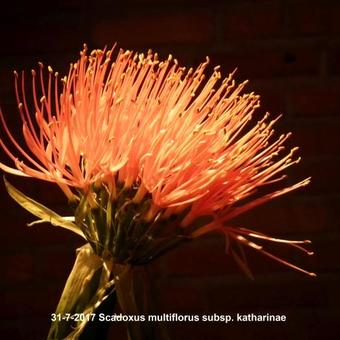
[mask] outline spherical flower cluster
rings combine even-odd
[[[19,158],[1,138],[1,146],[13,161],[16,167],[0,164],[1,169],[12,174],[33,177],[57,183],[70,200],[81,201],[84,196],[92,207],[100,203],[97,188],[104,188],[109,194],[111,203],[120,201],[123,196],[136,206],[145,207],[138,210],[138,218],[146,223],[165,220],[173,216],[178,216],[178,225],[185,230],[190,230],[190,237],[196,237],[214,230],[222,232],[231,239],[256,249],[282,262],[287,263],[264,251],[262,247],[248,240],[249,237],[288,243],[303,250],[298,244],[309,241],[288,241],[271,238],[254,231],[228,226],[227,222],[246,211],[307,184],[308,178],[294,185],[259,196],[258,188],[284,179],[283,171],[300,160],[292,157],[297,147],[284,154],[284,145],[290,134],[285,134],[275,138],[273,127],[278,119],[270,120],[267,113],[261,120],[253,122],[252,118],[254,111],[259,105],[259,97],[254,94],[242,94],[246,82],[236,85],[232,74],[222,80],[218,66],[207,80],[204,73],[208,60],[194,69],[185,70],[171,55],[166,61],[159,61],[157,54],[150,51],[145,55],[121,50],[112,62],[114,50],[95,50],[88,54],[85,46],[77,62],[71,65],[68,75],[60,79],[58,75],[48,66],[48,79],[44,79],[45,73],[41,62],[39,72],[32,71],[32,110],[25,92],[24,73],[20,76],[15,72],[16,95],[23,124],[23,134],[27,148],[20,146],[11,133],[1,112],[2,125],[8,137],[19,153]],[[206,223],[195,228],[190,228],[199,218],[210,217]],[[119,209],[126,209],[126,205],[118,204]]]

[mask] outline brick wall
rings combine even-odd
[[[198,313],[271,312],[287,314],[288,320],[284,325],[260,324],[168,324],[171,339],[223,339],[228,338],[251,339],[335,339],[340,305],[339,285],[340,197],[340,137],[340,3],[335,0],[316,1],[298,0],[229,0],[180,0],[91,1],[60,1],[49,3],[9,2],[0,12],[0,97],[1,107],[12,126],[18,118],[14,96],[12,69],[29,70],[35,66],[37,61],[43,61],[62,73],[67,70],[69,62],[76,58],[84,41],[93,49],[118,42],[121,47],[145,51],[150,47],[164,57],[171,53],[184,65],[195,66],[209,54],[212,65],[220,64],[224,75],[238,67],[236,78],[240,80],[249,79],[248,91],[254,91],[261,95],[262,111],[269,111],[274,114],[284,113],[281,123],[282,130],[293,131],[292,145],[299,145],[303,161],[290,172],[290,182],[311,175],[313,179],[309,187],[270,203],[239,218],[238,224],[287,238],[312,239],[316,256],[305,258],[283,248],[281,253],[304,267],[317,272],[318,276],[315,280],[287,269],[253,252],[248,252],[249,261],[257,280],[251,281],[242,275],[230,257],[225,257],[223,239],[214,236],[201,239],[164,256],[149,266],[154,292],[152,300],[159,312]],[[74,259],[74,249],[82,243],[77,237],[48,225],[35,226],[29,229],[25,225],[34,218],[9,199],[1,183],[1,194],[0,263],[1,273],[0,288],[0,334],[3,339],[43,339],[49,327],[49,314],[53,312]],[[63,196],[51,185],[33,180],[10,179],[23,191],[57,211],[65,212]],[[124,329],[111,327],[110,337],[124,339]]]

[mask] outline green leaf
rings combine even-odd
[[[7,190],[10,196],[20,205],[25,209],[34,215],[41,219],[39,222],[33,222],[31,225],[38,223],[47,222],[51,223],[54,226],[59,226],[63,228],[67,229],[85,238],[84,235],[78,226],[70,221],[70,220],[63,217],[46,207],[25,195],[13,186],[4,178],[4,182]]]

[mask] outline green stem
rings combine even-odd
[[[114,264],[113,269],[115,277],[115,283],[118,301],[122,310],[125,315],[132,315],[139,316],[143,315],[147,318],[150,311],[149,286],[148,277],[144,266],[137,266]],[[132,322],[127,322],[128,334],[129,340],[149,340],[154,339],[154,330],[151,322],[143,321],[134,321]]]
[[[113,286],[113,282],[110,278],[112,264],[104,261],[97,256],[93,251],[90,245],[87,244],[77,250],[77,257],[73,268],[68,278],[60,300],[53,318],[50,330],[48,336],[48,340],[65,339],[78,339],[85,328],[88,322],[91,322],[91,313],[94,313],[97,307],[105,300],[112,290]],[[69,316],[80,315],[80,320],[72,320]]]

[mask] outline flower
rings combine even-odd
[[[113,202],[115,217],[114,228],[114,241],[109,245],[104,246],[106,236],[89,232],[89,224],[94,223],[93,213],[88,221],[84,212],[78,222],[83,225],[83,232],[96,248],[101,243],[100,253],[107,252],[126,261],[133,255],[121,255],[121,249],[117,249],[119,231],[126,234],[125,243],[131,239],[130,230],[140,229],[150,237],[150,227],[142,227],[145,223],[152,225],[176,216],[178,225],[193,238],[212,231],[221,231],[229,239],[256,249],[264,254],[303,272],[307,272],[267,252],[248,238],[287,243],[312,254],[299,245],[310,241],[289,241],[268,237],[258,232],[230,226],[229,221],[246,211],[277,197],[306,185],[309,179],[264,195],[259,195],[261,187],[280,181],[285,177],[282,172],[300,160],[294,158],[295,148],[284,154],[284,145],[290,134],[284,134],[274,139],[273,127],[279,118],[270,121],[268,113],[258,122],[253,122],[253,113],[259,106],[259,96],[252,94],[241,94],[247,82],[236,85],[232,73],[222,81],[219,67],[206,81],[204,73],[210,59],[193,69],[187,70],[171,57],[161,62],[151,50],[146,55],[120,50],[116,59],[112,63],[113,50],[94,50],[89,56],[85,46],[77,62],[71,65],[68,75],[61,79],[48,66],[48,79],[46,84],[42,63],[38,75],[32,70],[34,119],[25,92],[24,75],[15,74],[15,86],[19,109],[23,123],[23,134],[29,151],[24,150],[13,137],[1,112],[2,124],[9,138],[21,155],[22,161],[0,140],[1,146],[15,163],[15,168],[0,163],[2,170],[13,174],[33,177],[57,183],[69,198],[77,198],[81,203],[84,196],[90,210],[101,205],[108,216],[108,201]],[[104,188],[109,197],[103,198],[97,188]],[[140,239],[133,238],[134,250],[140,243]],[[129,215],[128,227],[122,221]],[[60,81],[63,89],[59,95]]]

